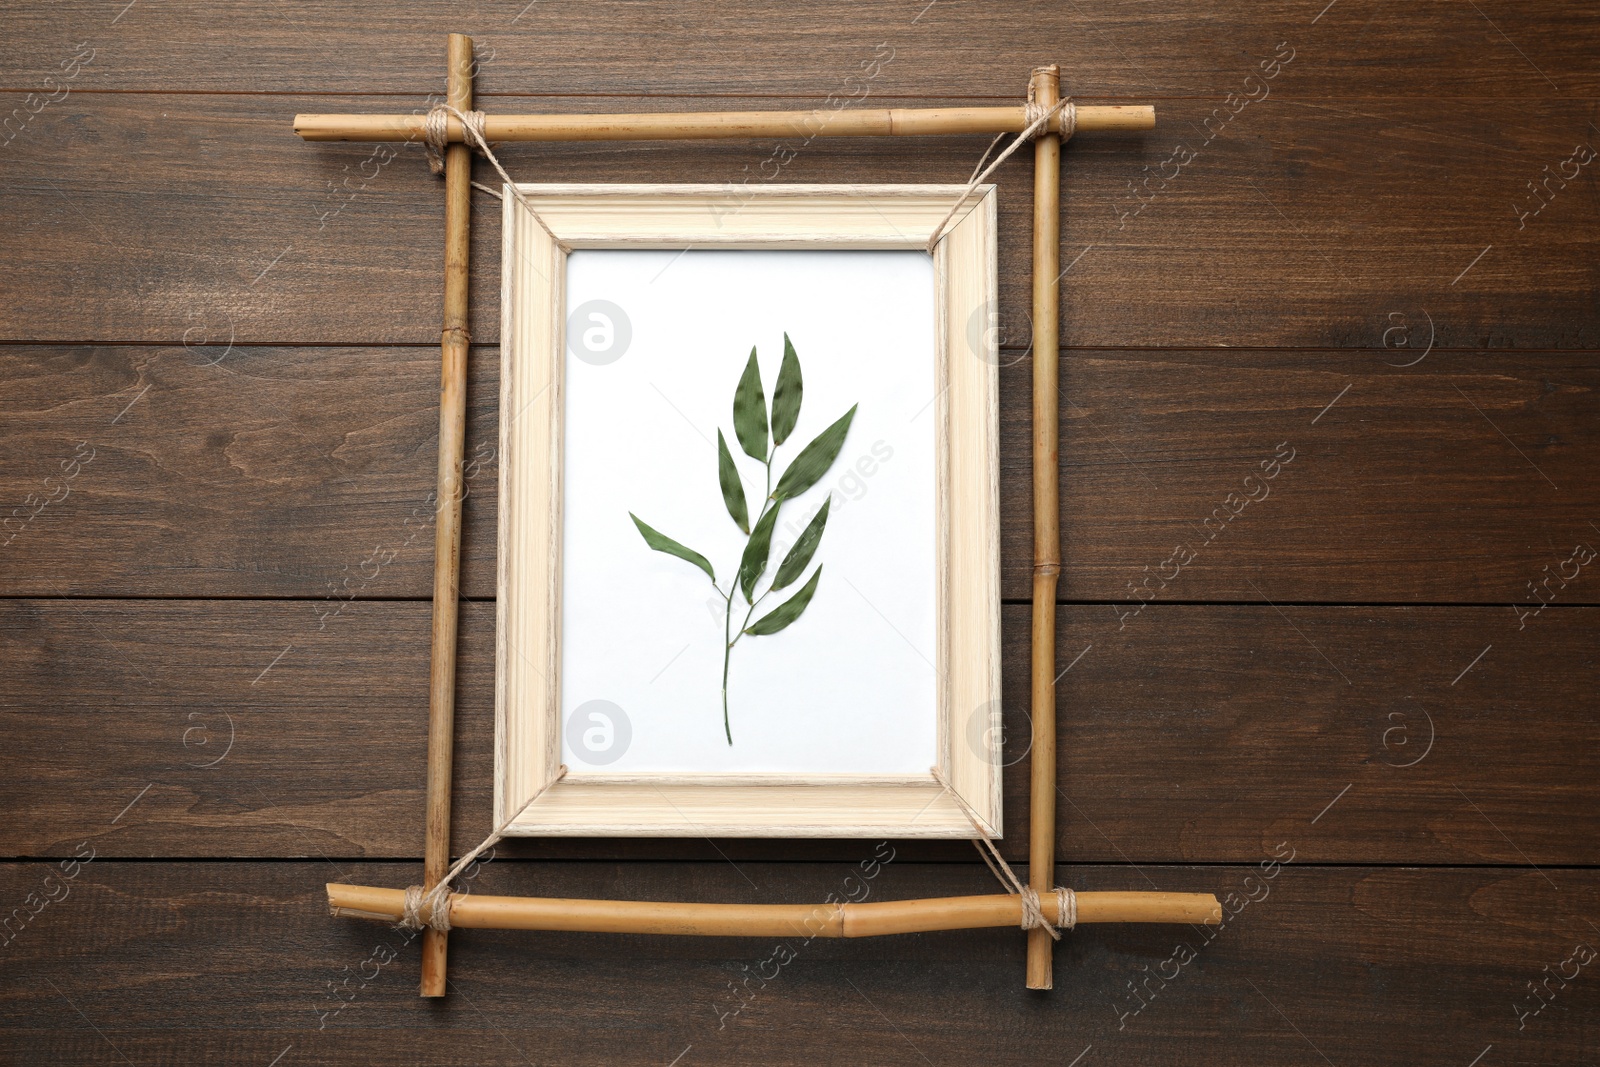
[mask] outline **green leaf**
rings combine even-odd
[[[779,509],[775,504],[759,519],[751,535],[741,559],[738,580],[747,602],[751,601],[755,585],[766,568],[772,535]]]
[[[817,483],[827,472],[839,454],[858,406],[854,404],[846,414],[826,429],[802,450],[784,473],[772,495],[776,502],[798,496]]]
[[[831,505],[831,493],[822,506],[786,555],[779,568],[771,588],[775,590],[788,586],[800,576],[813,557],[822,537]]]
[[[768,459],[768,420],[765,398],[761,384],[756,349],[752,347],[748,362],[736,388],[733,404],[733,421],[736,435],[744,452],[751,457],[765,463]]]
[[[730,515],[744,534],[749,534],[749,524],[746,500],[740,477],[721,430],[718,430],[718,449],[719,481],[724,501]]]
[[[747,628],[744,632],[754,636],[771,635],[783,630],[799,618],[810,602],[817,586],[823,568],[819,566],[807,583],[791,598]]]
[[[647,544],[652,549],[672,555],[691,563],[702,569],[715,584],[716,579],[712,565],[706,557],[655,530],[630,512],[629,513]]]
[[[802,403],[803,385],[801,370],[797,355],[786,332],[784,338],[784,354],[773,394],[771,427],[774,446],[781,445],[788,437],[795,427]]]

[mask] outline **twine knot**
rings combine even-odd
[[[1057,887],[1053,890],[1057,898],[1057,926],[1066,931],[1074,930],[1077,920],[1077,904],[1075,891],[1068,887]]]
[[[1030,96],[1023,105],[1027,127],[1021,137],[1030,140],[1047,127],[1049,119],[1060,113],[1059,132],[1063,144],[1075,134],[1076,122],[1076,106],[1070,97],[1061,99],[1053,106],[1047,108],[1032,98],[1030,88]]]
[[[562,764],[554,776],[539,789],[511,816],[478,845],[454,864],[439,882],[429,889],[419,885],[408,886],[404,892],[400,927],[416,930],[426,926],[442,933],[451,930],[450,910],[451,904],[450,885],[456,877],[486,851],[502,840],[506,831],[537,799],[566,775],[569,768]],[[421,915],[425,904],[428,909],[428,918],[425,922]]]
[[[448,142],[448,118],[454,117],[461,121],[466,131],[462,141],[469,143],[474,140],[486,146],[486,139],[484,135],[485,115],[483,111],[463,111],[447,104],[437,104],[427,113],[424,121],[423,142],[431,173],[438,176],[444,172],[444,150]]]
[[[1053,938],[1059,940],[1060,932],[1072,930],[1076,924],[1076,895],[1074,889],[1056,886],[1051,892],[1055,895],[1057,907],[1057,921],[1053,926],[1044,917],[1038,892],[1028,885],[1021,885],[1022,912],[1021,927],[1025,931],[1041,927],[1050,931]]]
[[[1024,105],[1025,119],[1031,132],[1025,132],[1023,136],[1030,140],[1045,127],[1047,120],[1059,112],[1061,117],[1058,131],[1064,143],[1075,133],[1076,119],[1076,107],[1069,97],[1048,108],[1030,99]]]
[[[442,933],[451,930],[448,902],[443,906],[439,906],[437,892],[426,892],[421,885],[410,885],[404,891],[402,916],[399,924],[406,929],[420,929],[426,926]],[[424,922],[421,912],[425,901],[429,902],[430,910],[428,919]],[[447,883],[442,882],[434,888],[447,887]]]
[[[1061,114],[1061,139],[1064,144],[1075,131],[1075,107],[1069,96],[1048,107],[1035,102],[1031,86],[1029,96],[1024,105],[1025,127],[999,156],[985,166],[985,161],[1004,135],[997,135],[984,152],[969,181],[945,216],[931,234],[926,247],[930,255],[934,253],[938,242],[957,213],[977,187],[1020,147],[1044,131],[1054,116]]]
[[[1075,131],[1076,123],[1076,106],[1072,102],[1070,96],[1060,99],[1053,107],[1047,108],[1038,102],[1036,95],[1036,86],[1034,80],[1030,79],[1024,110],[1028,128],[1022,136],[1031,139],[1036,133],[1036,127],[1045,127],[1050,117],[1058,111],[1061,115],[1058,132],[1063,143],[1069,140]],[[1035,68],[1035,74],[1052,72],[1055,68]]]
[[[1024,884],[1019,887],[1022,907],[1021,928],[1026,931],[1043,926],[1048,926],[1042,911],[1038,892],[1028,885]]]
[[[1008,890],[1019,897],[1021,905],[1020,929],[1027,931],[1041,927],[1055,940],[1060,940],[1061,932],[1076,927],[1077,914],[1075,890],[1065,887],[1055,887],[1052,891],[1056,897],[1057,921],[1053,924],[1045,918],[1038,891],[1020,880],[998,851],[977,813],[951,785],[937,766],[931,768],[934,778],[955,801],[972,824],[980,838],[972,842],[992,873]]]
[[[1043,928],[1053,940],[1059,941],[1063,930],[1070,930],[1076,921],[1075,902],[1073,906],[1072,926],[1060,919],[1063,894],[1072,894],[1072,890],[1057,886],[1052,892],[1057,896],[1058,920],[1053,924],[1045,918],[1041,904],[1039,893],[1030,886],[1019,882],[1016,888],[1022,904],[1020,927],[1023,931],[1030,931],[1036,928]]]
[[[436,104],[426,115],[424,120],[423,141],[431,172],[436,175],[442,174],[444,167],[443,151],[448,141],[448,118],[455,117],[463,124],[463,143],[476,146],[499,174],[513,197],[539,225],[562,252],[570,252],[572,248],[558,238],[519,189],[490,147],[485,135],[485,114],[480,111],[464,111],[447,104]],[[491,188],[472,181],[472,186],[500,199],[502,194]]]

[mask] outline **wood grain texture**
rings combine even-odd
[[[1081,927],[1062,943],[1055,993],[1027,995],[1017,989],[1023,939],[1016,931],[988,930],[866,940],[694,938],[455,930],[448,1010],[422,1015],[414,994],[417,948],[383,925],[328,918],[321,897],[329,863],[148,865],[98,860],[82,868],[66,899],[47,907],[8,945],[0,1055],[24,1063],[266,1063],[292,1046],[282,1063],[393,1062],[398,1055],[438,1064],[617,1063],[847,1063],[1068,1062],[1089,1047],[1094,1062],[1116,1064],[1411,1063],[1468,1063],[1492,1044],[1497,1063],[1578,1063],[1589,1053],[1600,1004],[1586,967],[1518,1030],[1517,1009],[1539,1004],[1527,989],[1598,938],[1585,920],[1600,904],[1600,882],[1593,871],[1534,871],[1301,867],[1296,849],[1317,830],[1302,825],[1281,844],[1289,866],[1208,867],[1064,867],[1078,886],[1100,889],[1150,883],[1172,890],[1218,890],[1230,918],[1220,927]],[[481,893],[554,891],[716,901],[804,902],[822,898],[862,873],[855,857],[833,864],[487,864],[471,886]],[[871,899],[989,890],[993,880],[980,866],[916,865],[896,858],[864,885]],[[53,866],[10,863],[0,870],[0,891],[19,904]],[[401,884],[403,866],[337,864],[351,878]]]
[[[1094,350],[1069,353],[1062,366],[1061,496],[1064,562],[1061,597],[1076,600],[1536,603],[1527,585],[1555,571],[1581,541],[1600,548],[1597,467],[1589,460],[1600,442],[1600,369],[1583,353],[1433,352],[1412,368],[1404,351]],[[429,590],[437,366],[430,350],[418,348],[0,346],[0,574],[10,595],[424,598]],[[463,590],[469,598],[494,596],[498,360],[493,349],[476,347],[469,362]],[[999,400],[1002,595],[1013,600],[1028,596],[1031,544],[1028,427],[1031,362],[1023,353],[1003,351]],[[1260,495],[1261,466],[1283,441],[1297,451],[1265,491],[1222,531],[1203,525],[1231,494]],[[47,500],[82,441],[96,451],[66,487],[67,495],[25,523],[28,494]],[[1600,583],[1588,571],[1564,588],[1549,586],[1563,604],[1600,601]],[[840,488],[847,498],[873,492],[873,477]],[[1195,554],[1175,577],[1174,548]]]
[[[1072,606],[1060,610],[1059,853],[1073,860],[1247,862],[1295,822],[1324,814],[1303,858],[1320,863],[1594,864],[1600,827],[1599,728],[1588,704],[1600,670],[1592,645],[1595,608],[1549,608],[1520,632],[1511,609],[1222,606],[1151,606],[1121,630],[1110,606]],[[414,857],[420,849],[428,619],[427,603],[354,603],[319,629],[319,602],[0,600],[0,640],[8,665],[0,756],[0,808],[13,813],[0,844],[3,855],[65,855],[86,835],[103,854],[119,856]],[[476,602],[462,611],[454,841],[461,852],[489,832],[493,760],[493,608]],[[1005,852],[1017,860],[1027,855],[1027,610],[1013,606],[1004,612]],[[853,845],[706,841],[535,841],[507,846],[520,855],[658,857],[836,856]],[[136,821],[106,822],[148,784]],[[984,709],[974,709],[966,726],[979,744],[990,721]],[[965,844],[919,854],[971,861]]]
[[[238,0],[213,4],[205,21],[159,5],[139,5],[119,18],[119,8],[73,0],[34,10],[19,9],[0,51],[6,86],[39,88],[74,41],[87,40],[102,50],[80,79],[88,90],[409,94],[442,85],[443,39],[449,31],[473,35],[479,44],[481,94],[771,94],[820,100],[830,92],[855,90],[842,82],[882,43],[894,49],[892,65],[871,87],[875,94],[917,97],[953,93],[1018,97],[1032,66],[1059,61],[1070,92],[1138,98],[1225,93],[1281,40],[1288,39],[1311,62],[1295,91],[1310,97],[1515,97],[1595,94],[1600,81],[1591,61],[1600,33],[1581,0],[1527,6],[1499,0],[1468,5],[1432,0],[1409,4],[1402,19],[1375,0],[1346,0],[1333,6],[1273,0],[1241,9],[1117,0],[1092,7],[1031,3],[1003,18],[987,5],[830,1],[802,6],[750,0],[677,10],[611,0],[554,12],[480,0],[443,7],[377,8],[352,0],[318,4],[315,19]],[[207,31],[226,24],[227,48]],[[322,48],[305,42],[313,25]]]
[[[1270,97],[1214,120],[1218,99],[1164,101],[1157,131],[1077,137],[1064,155],[1063,346],[1265,346],[1381,348],[1393,312],[1431,321],[1440,348],[1581,348],[1595,344],[1600,313],[1592,298],[1600,238],[1592,164],[1558,190],[1541,213],[1520,224],[1514,208],[1591,133],[1591,103],[1555,96],[1532,100],[1303,102]],[[0,209],[0,222],[16,235],[12,269],[0,282],[9,310],[0,336],[29,341],[118,340],[170,345],[231,337],[238,343],[432,343],[441,279],[419,250],[442,243],[441,193],[415,146],[304,144],[289,129],[295,111],[368,107],[377,99],[404,112],[423,105],[421,98],[77,94],[43,109],[4,149],[14,181]],[[512,175],[527,181],[964,182],[988,140],[981,137],[818,140],[775,149],[771,143],[511,145],[499,154]],[[998,170],[1000,288],[1009,345],[1027,346],[1029,163],[1013,159]],[[500,238],[495,227],[479,227],[472,263],[472,334],[479,343],[497,339]],[[0,112],[24,98],[0,93]],[[1299,59],[1269,84],[1291,80]]]

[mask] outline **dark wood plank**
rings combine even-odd
[[[234,0],[213,4],[204,20],[162,5],[136,5],[129,11],[79,0],[18,12],[0,52],[7,86],[38,87],[80,39],[99,50],[78,81],[86,89],[281,92],[411,93],[441,85],[445,34],[472,33],[484,62],[479,87],[486,94],[605,94],[621,98],[646,93],[769,93],[821,98],[838,89],[880,45],[893,48],[893,62],[871,88],[898,97],[960,92],[998,96],[1019,96],[1031,65],[1055,61],[1075,92],[1139,97],[1228,92],[1281,40],[1289,40],[1303,59],[1292,92],[1370,97],[1593,94],[1600,85],[1590,59],[1600,40],[1588,8],[1574,0],[1533,5],[1486,0],[1476,7],[1434,0],[1408,4],[1403,19],[1374,0],[1346,0],[1323,12],[1322,5],[1275,0],[1238,9],[1120,1],[1093,6],[1032,4],[1024,17],[1003,17],[990,5],[830,1],[796,5],[746,0],[688,12],[614,2],[545,9],[476,1],[438,9],[386,9],[348,0],[318,5],[315,16]],[[226,24],[230,46],[220,50],[208,30]]]
[[[1063,367],[1062,509],[1065,598],[1121,601],[1184,600],[1540,603],[1549,600],[1593,602],[1600,589],[1574,564],[1545,588],[1528,588],[1561,570],[1578,545],[1593,546],[1600,537],[1591,513],[1600,380],[1586,356],[1485,351],[1430,353],[1412,367],[1399,367],[1422,353],[1283,352],[1074,352]],[[1031,544],[1022,489],[1031,461],[1020,434],[1005,455],[1011,468],[1001,485],[1018,485],[1004,548],[1008,595],[1024,595]],[[1007,405],[1027,396],[1027,385],[1012,379]]]
[[[1592,520],[1600,413],[1600,371],[1586,355],[1559,353],[1432,352],[1411,368],[1399,352],[1146,351],[1099,350],[1070,353],[1063,369],[1063,597],[1079,601],[1187,600],[1536,603],[1527,586],[1557,572],[1577,544],[1600,541]],[[1,346],[0,452],[16,458],[0,468],[0,574],[10,595],[425,597],[431,594],[431,493],[436,426],[437,356],[430,348],[198,348]],[[494,596],[498,353],[481,345],[472,357],[464,589],[472,597]],[[1002,561],[1005,596],[1027,598],[1031,550],[1030,360],[1013,351],[1001,373]],[[1537,591],[1562,603],[1596,603],[1600,584],[1585,576]],[[1260,479],[1285,441],[1295,458],[1268,482]],[[1268,494],[1225,523],[1241,497]],[[871,493],[870,478],[849,492]]]
[[[11,383],[4,400],[4,452],[16,458],[0,474],[4,550],[0,567],[8,591],[53,596],[101,590],[117,595],[430,597],[439,359],[437,348],[43,348],[0,346],[0,378]],[[493,596],[498,380],[497,351],[479,347],[472,358],[464,548],[468,594]]]
[[[417,948],[387,926],[327,916],[321,884],[332,877],[399,886],[411,873],[399,865],[90,863],[12,942],[0,995],[6,1010],[0,1056],[26,1063],[270,1063],[394,1062],[397,1056],[435,1064],[624,1063],[1063,1063],[1151,1064],[1468,1064],[1492,1045],[1492,1063],[1580,1063],[1590,1051],[1600,1011],[1592,969],[1597,936],[1585,918],[1600,904],[1600,877],[1591,871],[1528,872],[1463,869],[1302,868],[1302,845],[1318,828],[1304,826],[1274,843],[1290,865],[1199,868],[1074,867],[1065,871],[1079,887],[1215,890],[1235,913],[1222,928],[1081,926],[1057,952],[1056,990],[1042,995],[1022,989],[1022,938],[1012,930],[953,932],[856,941],[657,938],[485,931],[452,933],[450,999],[431,1005],[416,998]],[[478,892],[809,902],[860,888],[855,857],[837,864],[488,864],[473,884]],[[866,884],[872,899],[987,891],[994,883],[979,864],[920,865],[896,859]],[[0,868],[5,897],[21,904],[54,867],[28,863]],[[1530,986],[1563,966],[1569,981],[1549,978],[1549,1004],[1534,1016]]]
[[[1600,729],[1589,709],[1600,666],[1591,647],[1596,608],[1549,609],[1520,632],[1511,609],[1151,606],[1124,627],[1106,605],[1062,609],[1061,645],[1059,854],[1085,862],[1248,862],[1293,824],[1319,818],[1304,857],[1319,862],[1595,864],[1600,824]],[[15,814],[0,839],[3,856],[53,855],[85,838],[115,856],[415,857],[420,849],[428,623],[427,603],[356,603],[322,620],[323,602],[11,600],[0,601],[0,639],[10,671],[0,710],[9,744],[0,751],[0,807]],[[492,783],[492,604],[470,603],[463,612],[456,768],[455,842],[463,851],[487,834]],[[1006,853],[1026,855],[1027,610],[1018,606],[1005,611]],[[518,854],[636,858],[795,857],[794,842],[589,842],[515,844]],[[965,859],[967,846],[950,844],[923,854]],[[971,708],[969,727],[981,739],[988,711]],[[855,846],[833,844],[800,854],[834,856]],[[138,793],[141,799],[114,827],[107,821]]]
[[[1434,343],[1445,348],[1592,348],[1600,318],[1592,296],[1600,211],[1584,177],[1551,188],[1554,202],[1520,225],[1512,204],[1590,134],[1588,102],[1566,99],[1457,101],[1433,99],[1317,104],[1270,98],[1245,107],[1207,143],[1212,98],[1166,102],[1159,131],[1083,138],[1070,152],[1063,237],[1066,277],[1063,343],[1069,346],[1261,346],[1382,348],[1391,313],[1432,322]],[[8,188],[0,220],[17,238],[10,271],[0,285],[9,307],[3,337],[31,341],[138,341],[169,345],[231,337],[239,343],[434,343],[438,337],[442,195],[413,147],[385,166],[371,146],[301,144],[288,127],[296,109],[371,106],[373,97],[79,94],[43,110],[6,148]],[[766,181],[771,144],[511,145],[503,154],[513,173],[530,180]],[[781,181],[965,181],[985,138],[816,140],[780,171]],[[1013,343],[1025,347],[1029,259],[1028,164],[1019,160],[1000,172],[1002,314]],[[495,201],[480,193],[474,247],[474,336],[482,342],[497,337],[499,240]],[[415,98],[378,98],[406,111]]]

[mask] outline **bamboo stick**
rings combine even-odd
[[[486,115],[484,136],[491,141],[561,141],[913,135],[918,134],[970,134],[1020,132],[1030,124],[1023,106],[955,108],[558,115]],[[419,141],[423,135],[424,115],[332,114],[297,114],[294,121],[294,131],[307,141]],[[1076,107],[1076,131],[1151,129],[1156,124],[1153,105],[1080,105]],[[451,116],[447,122],[449,141],[463,140],[460,121]],[[1050,128],[1061,129],[1057,118]]]
[[[457,142],[445,150],[446,239],[436,517],[426,798],[424,886],[430,889],[445,875],[450,863],[450,826],[462,499],[462,458],[464,449],[466,370],[470,336],[468,322],[471,148]],[[450,34],[447,47],[447,102],[462,111],[471,110],[473,94],[473,44],[469,36]],[[429,928],[424,934],[420,990],[423,997],[443,997],[446,989],[447,934]]]
[[[1055,883],[1056,730],[1055,725],[1055,600],[1059,568],[1058,435],[1059,167],[1061,146],[1059,134],[1040,135],[1035,143],[1033,265],[1033,447],[1034,569],[1032,597],[1031,696],[1032,727],[1029,885],[1043,897]],[[1044,991],[1053,987],[1053,940],[1047,930],[1036,928],[1028,933],[1026,987]],[[1039,107],[1052,108],[1059,100],[1059,66],[1052,65],[1034,70],[1029,95]]]
[[[451,894],[449,900],[451,926],[462,928],[710,936],[776,936],[864,937],[935,931],[1019,926],[1023,910],[1019,896],[1004,894],[881,902],[769,905],[682,903]],[[1083,892],[1076,895],[1077,923],[1220,923],[1223,911],[1213,894],[1154,892]],[[403,915],[404,890],[330,883],[326,887],[332,915],[395,922]],[[1049,922],[1059,922],[1057,897],[1049,893],[1041,898],[1041,909]],[[430,910],[424,905],[421,918],[430,919]]]

